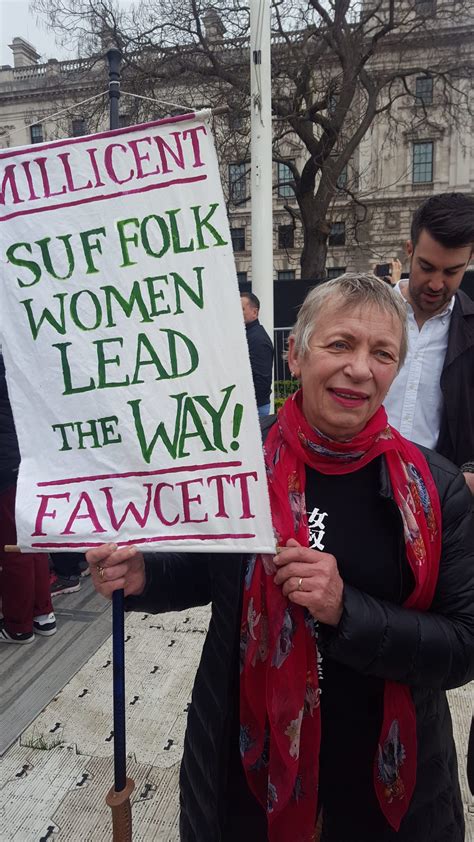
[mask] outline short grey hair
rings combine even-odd
[[[309,344],[315,329],[315,321],[318,315],[328,302],[340,300],[342,310],[351,310],[358,306],[372,305],[389,314],[400,322],[402,330],[400,349],[399,368],[401,368],[406,357],[408,344],[406,304],[401,296],[391,288],[389,284],[372,274],[352,273],[346,273],[338,277],[323,283],[311,290],[307,295],[299,311],[297,320],[290,334],[294,339],[294,346],[297,356],[305,356],[309,350]]]

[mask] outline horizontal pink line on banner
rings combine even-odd
[[[4,222],[16,217],[29,215],[44,211],[48,211],[88,204],[92,202],[117,198],[123,196],[148,192],[152,190],[164,188],[179,184],[195,183],[200,181],[207,180],[207,175],[203,174],[198,176],[180,179],[176,179],[161,183],[146,186],[129,190],[121,190],[115,193],[84,198],[69,202],[46,205],[25,210],[20,210],[0,217],[0,222]]]
[[[30,544],[34,548],[76,548],[87,547],[92,548],[101,546],[105,543],[113,543],[119,546],[129,546],[129,545],[167,541],[196,540],[204,541],[209,540],[238,539],[247,539],[256,538],[255,534],[247,533],[239,534],[197,534],[169,536],[170,535],[147,538],[137,538],[129,541],[89,542],[76,543],[58,542],[37,542]]]
[[[201,470],[217,469],[235,467],[242,467],[242,461],[231,461],[229,462],[208,463],[202,465],[182,466],[174,467],[152,471],[134,472],[76,477],[47,481],[38,482],[36,487],[42,487],[73,483],[104,480],[109,479],[116,479],[134,477],[142,477],[153,476],[183,472],[193,472]]]

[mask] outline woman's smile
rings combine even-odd
[[[342,406],[352,409],[364,405],[365,402],[369,400],[369,395],[365,393],[343,388],[332,387],[328,387],[328,390],[334,400]]]

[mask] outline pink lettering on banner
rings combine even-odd
[[[136,138],[129,138],[130,134],[145,130],[143,126],[129,127],[95,135],[95,141],[111,141],[91,147],[91,138],[74,138],[36,145],[29,150],[9,150],[0,154],[0,223],[19,216],[115,198],[126,195],[206,180],[207,176],[200,141],[207,133],[206,127],[201,125],[182,130],[167,131],[167,126],[194,120],[196,115],[190,114],[151,123],[145,127],[149,134]],[[127,190],[116,190],[124,185],[128,185]],[[204,169],[197,175],[196,169]]]
[[[232,473],[229,468],[241,467],[240,461],[223,463],[175,467],[155,471],[73,478],[37,483],[42,486],[63,484],[72,485],[66,493],[37,494],[39,501],[32,538],[46,538],[32,543],[33,548],[83,548],[97,546],[102,542],[84,541],[80,539],[81,521],[87,523],[89,533],[107,534],[109,539],[122,546],[140,542],[147,542],[199,540],[212,542],[229,538],[242,539],[255,537],[255,533],[212,530],[204,534],[186,533],[186,526],[195,523],[213,523],[218,519],[229,519],[228,511],[234,511],[240,521],[256,518],[252,510],[252,495],[258,481],[257,473],[253,471]],[[134,499],[125,499],[119,481],[132,477],[164,475],[168,475],[168,481],[148,481],[139,486]],[[48,540],[48,525],[54,520],[54,535],[77,536],[77,540],[69,541]],[[173,482],[171,474],[199,472],[203,475]],[[134,539],[121,542],[118,538],[122,527],[137,534]],[[114,480],[107,485],[95,485],[96,480]],[[146,529],[149,537],[141,538],[141,532]],[[87,491],[79,487],[87,483]],[[213,470],[210,476],[204,475],[209,470]],[[217,472],[220,467],[226,472]]]

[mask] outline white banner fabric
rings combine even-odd
[[[271,523],[261,441],[228,222],[210,125],[201,115],[186,116],[94,135],[5,150],[0,153],[0,240],[2,267],[0,286],[0,330],[9,391],[21,453],[16,516],[18,545],[25,551],[81,551],[109,541],[150,550],[274,552],[275,544]]]

